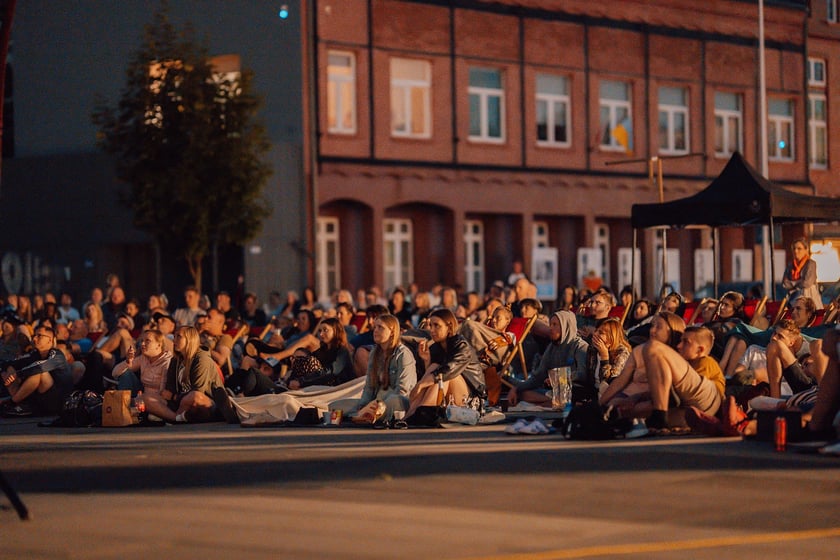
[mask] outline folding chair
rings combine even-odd
[[[488,395],[488,401],[491,406],[495,405],[500,395],[502,384],[512,387],[511,383],[504,379],[504,374],[510,367],[514,359],[518,356],[525,376],[527,377],[527,367],[522,344],[529,334],[537,319],[536,315],[529,319],[514,317],[506,330],[515,336],[516,340],[514,344],[509,346],[507,351],[498,367],[489,368],[484,372]]]
[[[750,325],[757,326],[757,324],[764,315],[764,310],[767,303],[767,296],[764,296],[760,299],[749,299],[744,301],[743,309],[743,313]]]
[[[709,300],[709,298],[703,298],[699,301],[695,300],[690,302],[687,302],[683,313],[683,318],[687,326],[693,325],[697,320],[703,307]]]

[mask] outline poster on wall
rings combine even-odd
[[[535,247],[532,251],[532,260],[531,279],[537,288],[537,298],[541,300],[553,300],[557,298],[558,260],[558,249],[551,247]]]
[[[616,286],[619,290],[628,285],[633,285],[638,293],[641,289],[641,249],[635,249],[635,261],[633,261],[633,248],[619,248],[617,253],[618,261],[618,282]],[[633,267],[634,273],[631,280],[631,266]]]
[[[735,282],[751,282],[754,276],[753,265],[753,251],[748,249],[736,249],[732,251],[732,280]]]
[[[694,290],[696,291],[710,285],[714,286],[714,253],[713,249],[696,249],[694,252]]]
[[[658,294],[664,284],[669,284],[673,291],[681,292],[680,261],[680,253],[679,249],[667,249],[666,276],[663,280],[663,270],[662,249],[658,247],[655,264],[656,292]]]

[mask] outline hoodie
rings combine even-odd
[[[594,386],[594,380],[586,371],[588,344],[578,336],[576,317],[572,312],[565,310],[559,310],[553,314],[559,320],[561,328],[561,335],[558,340],[552,340],[546,349],[536,369],[531,373],[527,379],[517,384],[517,391],[543,388],[550,369],[560,367],[571,366],[574,384],[587,387]]]

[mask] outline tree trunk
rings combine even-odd
[[[200,295],[202,292],[202,267],[203,255],[185,256],[188,264],[190,273],[193,279],[193,284]]]

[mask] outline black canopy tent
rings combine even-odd
[[[840,199],[802,194],[790,191],[764,178],[736,151],[720,174],[703,190],[691,196],[663,203],[633,204],[631,212],[631,222],[634,229],[634,256],[636,247],[636,233],[637,228],[703,226],[715,228],[726,226],[769,225],[770,247],[774,245],[774,225],[778,223],[831,222],[840,219]],[[715,292],[717,292],[717,271],[715,271]],[[771,270],[773,270],[773,253],[771,249]],[[715,268],[718,259],[715,254]]]

